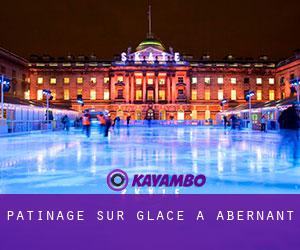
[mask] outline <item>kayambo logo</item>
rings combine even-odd
[[[178,175],[160,174],[135,174],[130,187],[191,187],[193,186],[198,187],[202,187],[206,183],[206,179],[205,175],[199,174],[201,175],[185,174],[187,175],[182,174]],[[107,183],[110,189],[116,191],[120,191],[124,190],[128,186],[129,182],[128,176],[126,172],[120,169],[115,169],[108,174],[107,179]]]

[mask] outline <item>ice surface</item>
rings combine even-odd
[[[194,193],[198,194],[235,193],[300,193],[300,163],[299,144],[284,139],[281,134],[275,132],[269,133],[263,133],[256,131],[232,131],[224,132],[222,128],[185,126],[187,127],[139,127],[121,128],[119,132],[115,131],[110,134],[108,139],[99,134],[97,128],[93,128],[91,138],[86,138],[79,129],[68,132],[53,132],[11,137],[0,138],[1,151],[0,160],[0,193],[116,193],[109,189],[106,183],[106,176],[112,169],[119,168],[126,171],[131,178],[134,174],[149,173],[174,174],[205,174],[208,182],[201,188],[148,188],[136,189],[129,187],[123,193]]]

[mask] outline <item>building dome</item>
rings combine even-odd
[[[165,51],[165,48],[162,43],[158,40],[154,38],[148,38],[144,40],[137,46],[136,51],[139,51],[149,47],[154,47],[156,49],[163,51]]]

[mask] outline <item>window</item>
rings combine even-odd
[[[192,84],[197,84],[197,77],[192,77]]]
[[[104,92],[104,98],[103,96],[104,100],[109,100],[110,98],[110,93],[108,89],[105,89]]]
[[[42,100],[43,98],[43,91],[41,90],[37,90],[37,100]]]
[[[50,84],[56,84],[56,78],[50,78]]]
[[[165,90],[159,90],[159,100],[165,100]]]
[[[136,78],[135,82],[136,82],[137,85],[141,85],[142,83],[142,79],[140,78]]]
[[[205,100],[210,100],[210,90],[205,90]]]
[[[69,100],[70,98],[69,89],[64,89],[64,100]]]
[[[160,78],[159,80],[159,84],[162,85],[166,84],[165,83],[165,79],[164,78]]]
[[[231,90],[231,100],[237,100],[237,97],[236,90]]]
[[[275,100],[275,91],[273,90],[269,90],[269,100],[271,101]]]
[[[142,90],[136,90],[136,100],[142,100]]]
[[[205,113],[205,120],[211,119],[210,118],[210,110],[206,110]]]
[[[178,77],[178,83],[184,83],[184,78],[182,77]]]
[[[275,83],[275,79],[273,78],[269,78],[269,84],[273,84],[272,85]]]
[[[197,110],[192,110],[192,115],[191,113],[192,119],[193,120],[197,120],[198,116],[198,114]]]
[[[223,84],[224,83],[224,79],[221,77],[220,76],[217,80],[218,84]]]
[[[24,99],[26,100],[30,100],[30,90],[28,90],[24,92]]]
[[[180,110],[177,112],[177,120],[184,120],[184,111]]]
[[[103,81],[105,84],[109,83],[109,77],[105,77],[104,76]]]
[[[119,82],[123,82],[123,76],[117,76],[117,81]]]
[[[154,79],[151,78],[147,79],[148,86],[149,85],[153,85],[153,80]]]
[[[123,99],[123,90],[122,89],[118,89],[117,94],[117,99]]]
[[[218,100],[223,100],[223,90],[218,90]]]
[[[70,82],[70,78],[66,77],[64,79],[64,84],[69,84]]]
[[[231,84],[236,84],[237,83],[237,79],[235,78],[231,78]]]
[[[77,95],[82,95],[83,94],[83,90],[81,89],[77,89]]]
[[[38,77],[37,80],[38,85],[39,84],[43,84],[43,77]]]
[[[257,94],[256,94],[258,102],[259,101],[263,100],[262,99],[262,90],[257,90]]]
[[[250,79],[251,78],[248,77],[244,78],[244,82],[245,84],[249,84],[250,83]]]
[[[52,100],[56,100],[56,90],[54,89],[49,91],[51,91],[51,94],[53,98]]]
[[[256,84],[262,84],[262,78],[256,78]]]
[[[96,90],[92,89],[90,91],[90,100],[96,100]]]
[[[97,83],[97,81],[96,77],[91,77],[90,80],[91,83],[93,84]]]
[[[210,77],[205,77],[204,80],[205,85],[206,84],[210,84],[211,82],[211,81]]]
[[[83,82],[83,77],[78,77],[77,80],[77,84],[82,84]]]
[[[148,90],[147,93],[147,100],[154,100],[154,91],[152,90]]]
[[[197,100],[197,90],[192,90],[192,100]]]

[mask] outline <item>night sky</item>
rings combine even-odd
[[[221,0],[152,0],[153,32],[166,46],[170,46],[182,54],[193,54],[196,58],[206,53],[215,58],[222,58],[226,55],[231,54],[238,57],[257,57],[264,54],[275,60],[292,56],[293,51],[300,48],[300,0],[294,0]],[[112,0],[108,1],[98,0],[30,0],[6,1],[2,0],[1,5],[1,13],[0,17],[1,31],[0,46],[26,58],[32,54],[62,56],[70,54],[77,55],[82,54],[89,55],[94,54],[103,59],[112,59],[115,54],[119,54],[129,47],[135,48],[146,36],[148,27],[147,22],[147,0]]]

